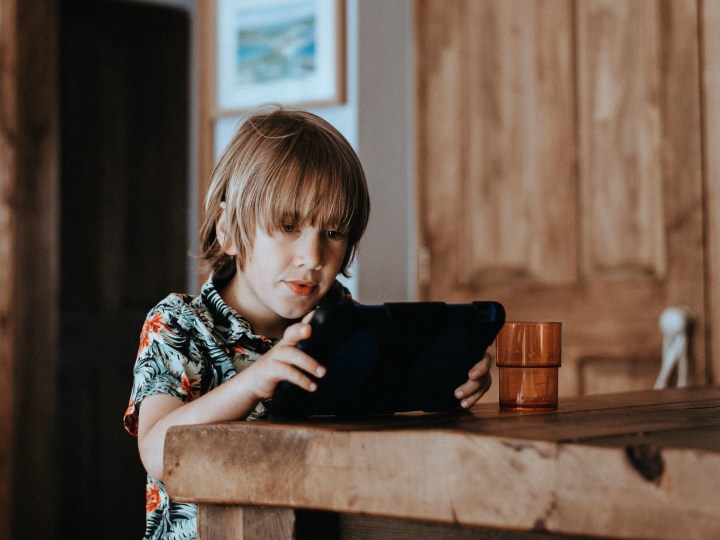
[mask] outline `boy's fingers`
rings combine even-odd
[[[455,397],[461,400],[461,405],[466,408],[471,406],[481,397],[487,392],[491,385],[492,379],[491,374],[488,372],[484,377],[478,380],[470,380],[456,389],[455,393]]]
[[[308,391],[315,391],[317,388],[317,384],[301,370],[289,364],[283,363],[278,363],[276,370],[276,375],[279,380],[285,380]]]
[[[290,326],[286,330],[280,343],[278,343],[274,348],[287,347],[290,349],[284,353],[288,358],[292,359],[292,363],[315,376],[322,377],[325,373],[325,367],[310,356],[298,349],[297,344],[311,336],[312,328],[308,323],[301,322]]]
[[[474,406],[484,394],[486,392],[476,392],[465,398],[460,401],[461,408],[467,409]]]
[[[475,405],[482,395],[482,394],[478,393],[474,393],[461,401],[460,406],[466,409],[467,409]]]
[[[491,366],[491,357],[489,353],[485,353],[483,359],[470,369],[469,374],[469,378],[472,380],[477,380],[488,373],[489,373]]]
[[[320,377],[324,376],[326,371],[325,367],[316,360],[296,347],[288,344],[277,345],[278,349],[276,352],[279,356],[278,359],[280,363],[294,366],[298,369],[311,374],[316,377]]]
[[[301,323],[297,323],[290,326],[286,329],[279,344],[283,344],[293,346],[297,346],[298,343],[306,339],[310,336],[312,329],[309,324],[302,322]]]

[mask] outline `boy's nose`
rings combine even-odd
[[[295,253],[295,259],[296,265],[312,269],[318,269],[322,263],[322,242],[320,236],[317,232],[304,231],[299,240],[297,246]]]

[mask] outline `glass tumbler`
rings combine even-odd
[[[499,371],[499,402],[501,409],[521,410],[528,409],[556,409],[558,404],[558,371],[561,364],[561,338],[562,322],[535,322],[511,321],[504,324],[496,338],[496,361]]]

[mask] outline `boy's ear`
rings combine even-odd
[[[225,254],[231,256],[237,255],[238,251],[233,241],[228,232],[226,205],[225,201],[220,203],[221,210],[215,222],[216,237]]]

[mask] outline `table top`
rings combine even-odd
[[[647,538],[720,537],[720,387],[700,387],[564,398],[555,412],[502,412],[495,403],[478,404],[470,411],[436,414],[407,414],[356,419],[315,418],[302,421],[262,421],[174,427],[169,430],[165,448],[165,484],[171,496],[178,501],[305,508],[521,530],[538,530],[570,534]]]

